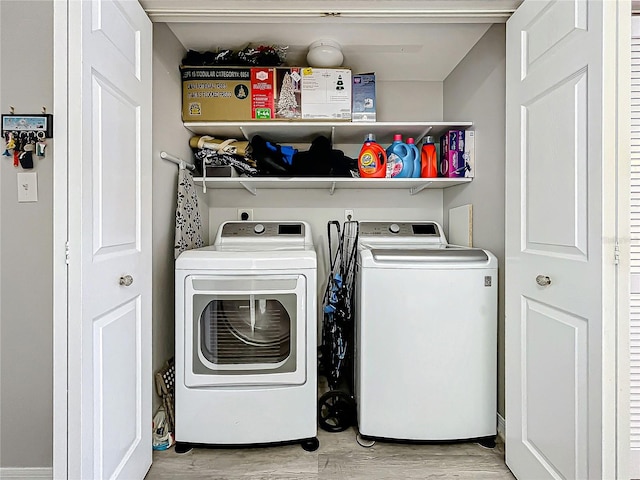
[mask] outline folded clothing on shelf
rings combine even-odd
[[[195,155],[194,153],[196,169],[203,174],[206,173],[206,176],[235,176],[239,175],[250,176],[255,176],[259,173],[254,162],[244,156],[226,153],[206,148],[196,150]],[[230,170],[238,171],[235,175]],[[227,167],[220,170],[219,167]],[[204,171],[205,166],[208,169]],[[225,171],[229,174],[224,174]]]
[[[355,160],[344,155],[342,151],[333,149],[329,140],[323,136],[316,137],[312,142],[308,151],[297,151],[290,147],[278,145],[267,141],[258,134],[251,138],[251,156],[255,161],[260,176],[273,176],[352,177],[351,171],[358,168]]]

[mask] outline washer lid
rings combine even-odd
[[[380,248],[372,248],[370,251],[375,262],[392,262],[405,261],[418,262],[441,263],[481,262],[486,263],[489,258],[485,250],[453,247],[438,249],[402,249]]]
[[[390,248],[386,246],[365,246],[359,250],[358,263],[361,268],[375,268],[390,269],[395,268],[424,269],[497,268],[497,259],[491,252],[482,249],[453,246],[430,247],[401,246],[395,245]]]

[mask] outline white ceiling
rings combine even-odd
[[[185,48],[200,51],[214,51],[227,48],[239,49],[248,44],[259,45],[287,45],[287,64],[294,66],[306,66],[306,54],[309,46],[314,40],[331,39],[342,45],[345,66],[358,73],[377,72],[379,81],[391,80],[398,81],[404,80],[443,81],[453,69],[489,28],[487,24],[470,24],[456,25],[430,24],[426,25],[386,23],[382,24],[365,24],[361,23],[348,25],[289,24],[285,26],[232,23],[218,24],[204,23],[200,24],[174,23],[168,25]]]
[[[376,72],[377,81],[443,81],[494,22],[505,22],[522,0],[325,0],[321,1],[275,0],[140,0],[152,21],[166,23],[186,49],[201,51],[214,51],[227,48],[238,49],[248,45],[282,45],[288,47],[286,64],[293,66],[306,66],[306,53],[309,45],[316,40],[329,39],[338,42],[342,47],[345,59],[343,65],[359,73]]]

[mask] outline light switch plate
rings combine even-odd
[[[37,172],[28,172],[26,173],[17,173],[18,202],[38,202],[37,191]]]

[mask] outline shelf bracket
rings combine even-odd
[[[239,130],[240,130],[242,134],[245,139],[245,140],[249,141],[251,140],[247,134],[247,133],[242,125],[241,127],[240,125]]]
[[[244,188],[251,194],[255,196],[257,196],[257,190],[256,188],[246,184],[245,182],[240,182],[240,185]]]
[[[419,144],[427,135],[431,131],[433,127],[429,125],[423,133],[421,133],[420,137],[415,139],[415,144]]]
[[[429,182],[418,186],[412,187],[410,188],[409,193],[411,196],[415,195],[423,190],[429,186],[433,182]]]
[[[336,183],[335,181],[331,183],[331,186],[329,190],[329,195],[333,195],[335,191]]]

